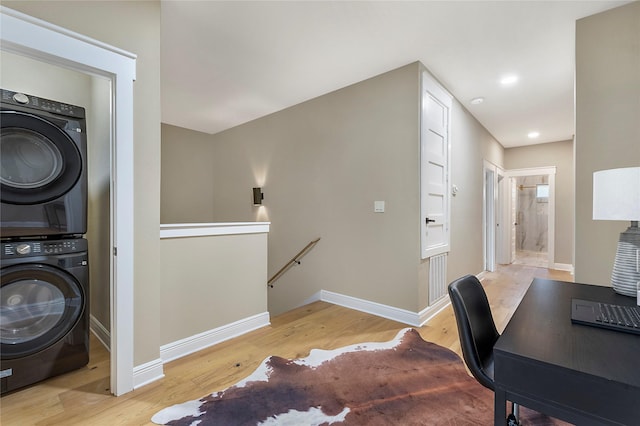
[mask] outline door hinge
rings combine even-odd
[[[113,255],[116,256],[117,256],[117,247],[114,247],[113,250]]]

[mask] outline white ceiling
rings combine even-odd
[[[422,62],[503,146],[510,147],[571,139],[574,132],[573,109],[575,20],[624,4],[629,1],[355,1],[316,2],[306,1],[273,2],[269,1],[173,1],[162,1],[161,75],[162,122],[207,133],[216,133],[418,60]],[[510,87],[501,86],[499,79],[510,72],[519,76],[518,82]],[[469,101],[476,97],[485,97],[483,104],[473,106]],[[540,132],[539,138],[530,141],[526,135],[533,130]]]

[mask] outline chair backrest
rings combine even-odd
[[[486,294],[479,280],[474,275],[467,275],[456,280],[449,284],[448,289],[457,324],[460,341],[464,359],[467,366],[473,375],[481,384],[494,391],[493,370],[493,347],[499,336],[495,325]]]

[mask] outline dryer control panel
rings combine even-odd
[[[36,256],[75,253],[87,251],[87,241],[84,239],[70,239],[68,240],[55,240],[49,241],[45,240],[39,241],[19,241],[2,243],[1,255],[3,259],[7,259],[19,257],[32,256]]]

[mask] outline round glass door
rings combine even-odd
[[[77,181],[82,171],[82,161],[79,151],[71,138],[57,126],[34,115],[11,111],[2,111],[0,141],[0,173],[1,197],[3,202],[14,204],[31,204],[42,203],[57,198],[70,190]]]
[[[55,343],[65,336],[75,325],[83,310],[83,292],[75,279],[70,275],[56,268],[38,264],[24,264],[12,266],[2,269],[0,293],[0,342],[2,359],[9,359],[28,355],[39,351]]]

